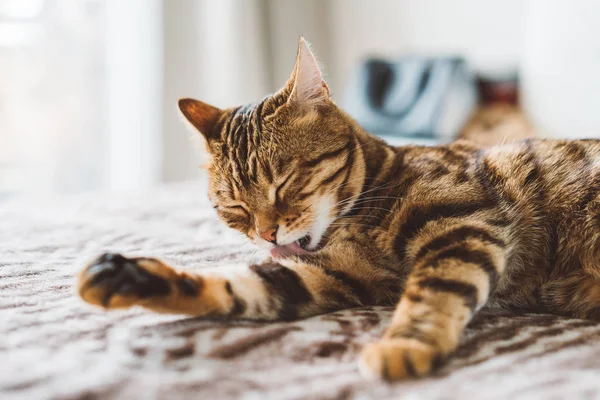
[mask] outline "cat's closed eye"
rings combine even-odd
[[[229,205],[221,205],[217,204],[215,208],[217,212],[224,221],[231,227],[235,229],[245,229],[251,221],[251,213],[247,209],[247,208],[239,204]]]
[[[246,207],[245,207],[241,205],[237,204],[235,205],[226,205],[220,206],[219,205],[218,210],[243,216],[248,217],[250,216],[250,212],[248,211]]]

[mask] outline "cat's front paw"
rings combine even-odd
[[[392,339],[384,339],[379,342],[367,345],[363,350],[359,364],[359,368],[364,377],[370,378],[390,380],[395,380],[425,376],[437,367],[441,359],[441,355],[439,351],[430,345],[421,342],[415,339],[405,338],[396,338]]]
[[[127,258],[119,254],[106,253],[94,260],[79,274],[78,285],[79,294],[86,302],[106,308],[119,308],[131,306],[146,298],[169,295],[171,291],[171,285],[167,279],[154,271],[161,265],[158,261],[151,259],[139,259]]]

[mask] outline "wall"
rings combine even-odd
[[[164,117],[163,128],[163,158],[162,177],[166,182],[192,178],[198,175],[202,157],[196,131],[191,133],[182,122],[177,107],[177,99],[184,97],[193,97],[218,107],[225,108],[257,100],[269,92],[268,71],[264,67],[268,58],[263,19],[262,0],[246,0],[242,2],[234,0],[182,0],[170,1],[164,0],[164,12],[165,90],[163,108]]]
[[[339,27],[333,31],[335,46],[335,69],[343,81],[354,67],[365,54],[399,55],[404,53],[437,54],[463,54],[477,69],[484,70],[517,66],[519,58],[524,28],[523,2],[519,0],[496,2],[473,0],[416,0],[376,0],[368,4],[359,0],[333,0],[335,11],[331,13],[333,18],[332,25]]]
[[[600,47],[600,37],[598,21],[600,14],[600,3],[596,0],[580,0],[576,2],[566,2],[559,0],[531,0],[530,5],[524,56],[522,62],[523,103],[526,110],[536,125],[547,134],[554,137],[569,138],[600,138]]]
[[[473,0],[369,0],[339,0],[317,1],[273,0],[269,2],[271,13],[270,21],[274,27],[272,35],[274,42],[274,74],[279,85],[289,75],[294,59],[298,36],[303,35],[311,43],[324,67],[329,85],[335,95],[341,91],[353,69],[367,55],[397,56],[406,53],[416,52],[422,54],[462,54],[479,70],[494,72],[496,69],[517,68],[521,54],[525,29],[525,2],[521,0],[508,0],[500,2]]]

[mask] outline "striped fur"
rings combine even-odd
[[[545,311],[588,318],[600,318],[600,140],[561,141],[528,140],[485,149],[465,140],[439,147],[392,147],[366,133],[331,101],[325,83],[315,82],[314,60],[302,41],[296,67],[289,82],[281,91],[255,105],[220,111],[191,99],[180,101],[183,114],[204,136],[212,161],[208,167],[210,199],[222,219],[260,246],[276,250],[260,233],[274,228],[278,246],[286,246],[310,233],[308,249],[230,271],[218,270],[198,276],[177,270],[155,259],[103,255],[80,273],[80,293],[84,300],[108,309],[138,305],[157,311],[227,319],[290,320],[354,306],[398,304],[393,320],[383,339],[364,348],[360,366],[365,375],[388,379],[426,375],[456,349],[465,326],[484,305],[500,308]]]

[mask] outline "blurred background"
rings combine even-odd
[[[485,1],[475,0],[0,0],[0,198],[22,193],[30,194],[141,190],[166,182],[191,179],[199,174],[199,156],[175,108],[178,97],[194,97],[223,108],[255,101],[283,85],[293,68],[299,35],[306,37],[322,64],[333,97],[365,126],[399,142],[440,142],[450,140],[481,101],[482,82],[495,82],[498,96],[520,106],[537,131],[545,137],[600,137],[600,0],[524,0]]]

